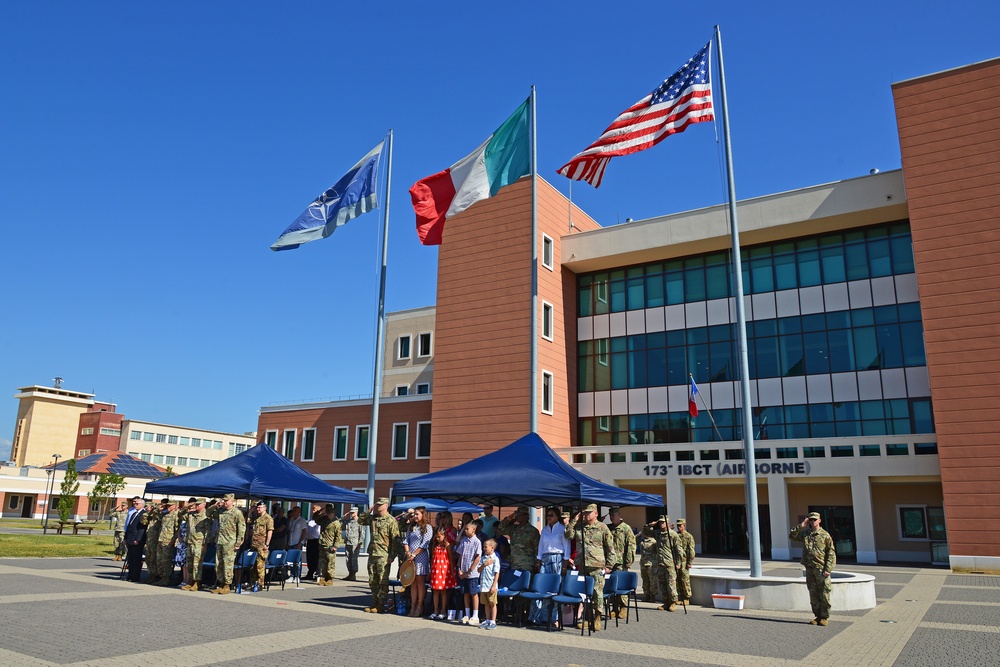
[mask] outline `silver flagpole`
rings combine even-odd
[[[740,358],[740,384],[742,403],[742,431],[744,448],[746,505],[750,564],[750,577],[762,577],[762,572],[754,447],[746,325],[735,186],[722,49],[720,28],[716,24],[715,29],[719,71],[719,87],[722,115],[732,244],[734,283]]]
[[[530,417],[530,431],[536,434],[538,429],[538,362],[538,250],[537,199],[536,136],[536,101],[535,86],[532,84],[530,98],[530,162],[531,184],[531,231],[532,235],[531,250],[532,255],[531,286],[531,320],[530,375],[531,383],[530,400],[531,404]]]
[[[369,509],[373,506],[375,497],[374,493],[376,473],[379,409],[382,381],[385,329],[385,315],[384,311],[387,264],[387,255],[389,223],[392,158],[392,143],[393,133],[390,128],[387,140],[387,173],[385,191],[384,219],[382,233],[381,260],[377,317],[377,336],[373,380],[373,398],[371,423],[369,429],[367,490]]]

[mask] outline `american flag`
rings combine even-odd
[[[605,170],[612,157],[638,152],[651,147],[670,135],[684,131],[689,124],[713,120],[710,75],[710,42],[651,93],[621,113],[596,141],[557,171],[572,180],[585,180],[595,187],[599,187]]]

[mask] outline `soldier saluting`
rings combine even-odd
[[[832,588],[830,576],[836,565],[836,554],[833,540],[829,533],[820,527],[821,518],[818,512],[811,512],[799,525],[792,528],[790,532],[790,540],[804,543],[801,561],[806,573],[806,583],[814,616],[810,625],[827,626],[831,606],[830,597]]]

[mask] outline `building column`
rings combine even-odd
[[[855,526],[856,550],[856,556],[858,564],[874,564],[878,562],[875,538],[870,483],[869,478],[865,475],[856,474],[851,477],[852,500]]]
[[[785,477],[770,474],[767,478],[771,540],[772,545],[771,556],[772,560],[791,560],[789,533],[790,529],[789,522],[788,495]]]
[[[685,517],[686,507],[684,482],[679,478],[672,479],[666,483],[666,492],[665,496],[667,504],[667,511],[672,519]]]

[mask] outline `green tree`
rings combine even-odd
[[[76,494],[79,488],[78,476],[76,468],[76,463],[75,459],[69,459],[66,464],[66,471],[63,480],[60,485],[60,495],[57,507],[60,519],[63,522],[68,521],[71,513],[75,507],[76,503]]]
[[[171,466],[167,465],[165,469],[163,477],[166,478],[171,477],[176,475]]]
[[[100,474],[90,494],[88,494],[91,506],[98,505],[98,520],[102,519],[109,513],[110,505],[117,498],[117,494],[125,487],[125,479],[123,476],[111,473]]]

